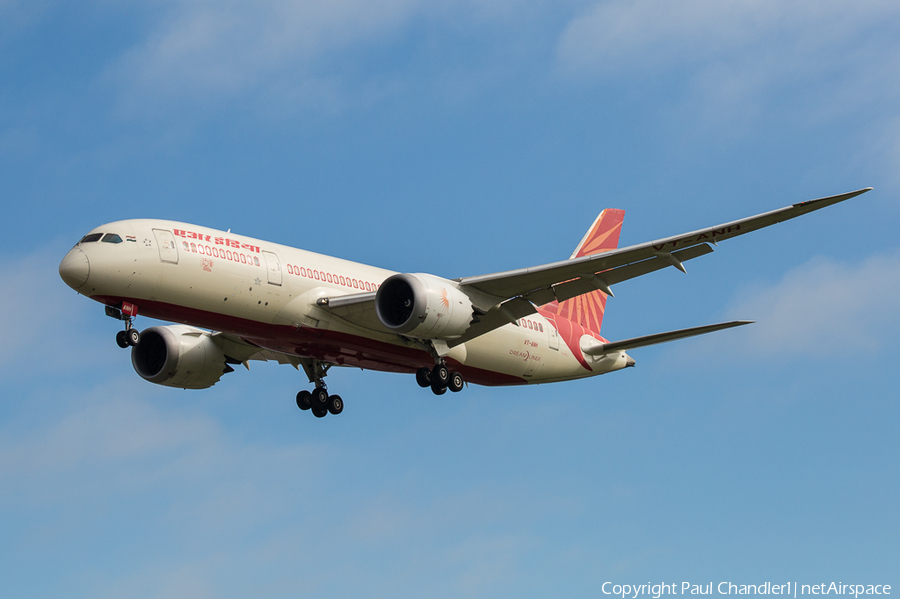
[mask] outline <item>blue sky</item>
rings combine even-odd
[[[900,186],[900,7],[894,2],[648,2],[419,2],[157,1],[121,3],[0,0],[0,197],[6,217],[0,259],[0,382],[0,575],[6,595],[17,597],[597,597],[603,582],[850,582],[900,585],[897,335],[900,331],[900,248],[895,237]],[[627,210],[621,242],[637,243],[864,186],[877,189],[850,202],[725,243],[682,273],[671,269],[620,285],[608,306],[603,333],[617,339],[741,317],[758,321],[752,327],[632,352],[638,367],[591,380],[518,389],[480,388],[436,398],[402,375],[333,370],[328,383],[348,402],[344,414],[319,421],[297,410],[292,397],[306,382],[294,369],[265,364],[229,375],[212,389],[192,392],[152,386],[139,378],[113,339],[118,324],[60,282],[56,267],[67,249],[90,228],[116,219],[154,216],[199,223],[403,271],[459,277],[549,262],[567,257],[601,208]]]

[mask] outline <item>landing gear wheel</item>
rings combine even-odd
[[[327,410],[328,394],[326,390],[322,387],[316,387],[311,394],[311,398],[310,399],[312,407],[314,408],[318,407]]]
[[[133,346],[137,346],[140,341],[140,333],[137,329],[131,328],[125,331],[126,338],[128,345]]]
[[[432,374],[432,370],[425,367],[417,369],[416,376],[416,381],[419,386],[423,388],[431,386]]]
[[[433,382],[431,386],[432,392],[436,395],[442,395],[446,393],[447,387],[442,385],[438,385],[437,382]]]
[[[328,409],[324,407],[314,406],[311,409],[314,416],[318,418],[324,418],[328,413]]]
[[[437,364],[433,369],[431,375],[432,385],[437,384],[440,386],[446,387],[449,381],[450,376],[450,372],[446,365],[442,364]]]
[[[336,415],[340,414],[343,410],[344,406],[344,403],[342,399],[339,395],[330,395],[328,399],[327,409],[331,414]]]
[[[119,347],[124,349],[130,346],[127,337],[126,331],[122,330],[116,334],[116,342]]]
[[[312,407],[311,400],[311,392],[304,390],[297,393],[296,400],[297,406],[302,410],[308,410]]]
[[[464,380],[461,374],[457,372],[452,372],[450,375],[449,381],[447,386],[449,390],[455,393],[461,391],[464,385]]]

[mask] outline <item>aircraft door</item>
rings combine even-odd
[[[552,350],[559,350],[559,337],[558,332],[554,324],[548,321],[549,343],[549,348]]]
[[[268,276],[268,283],[279,286],[282,284],[282,272],[280,267],[280,263],[277,257],[273,252],[262,251],[266,264]]]
[[[157,242],[161,261],[176,264],[178,263],[178,252],[176,243],[173,235],[171,231],[160,229],[152,229]]]

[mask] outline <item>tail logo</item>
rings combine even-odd
[[[607,297],[605,293],[598,290],[560,302],[553,302],[542,306],[544,310],[577,324],[594,333],[599,334],[604,316]],[[624,210],[606,209],[599,214],[571,256],[572,259],[614,250],[618,247],[619,237],[624,217]]]

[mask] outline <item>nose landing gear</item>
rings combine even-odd
[[[116,342],[119,347],[124,349],[130,347],[136,346],[140,341],[140,333],[132,324],[133,318],[137,313],[137,308],[130,304],[125,303],[122,310],[111,306],[106,306],[105,311],[106,315],[125,322],[125,330],[119,331],[116,335]]]

